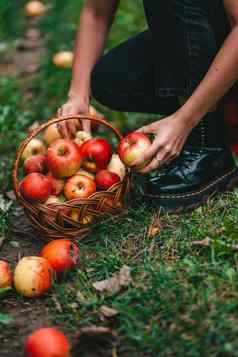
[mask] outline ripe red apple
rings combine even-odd
[[[46,149],[44,143],[40,140],[36,138],[33,138],[28,144],[25,148],[22,154],[22,160],[24,161],[28,158],[34,155],[45,155],[46,151]]]
[[[35,155],[30,157],[24,161],[24,170],[26,174],[35,173],[33,172],[45,173],[47,169],[46,157],[42,155]]]
[[[40,256],[48,260],[52,267],[57,273],[61,273],[65,271],[74,268],[78,264],[79,258],[79,250],[78,246],[74,243],[67,239],[57,239],[59,240],[54,240],[47,244],[41,251]]]
[[[48,173],[47,173],[46,177],[48,177],[51,182],[52,188],[51,194],[56,196],[60,194],[63,190],[64,184],[65,184],[65,180],[54,177],[52,173],[50,172]]]
[[[58,139],[61,139],[62,137],[59,131],[56,123],[52,124],[45,129],[43,137],[44,141],[49,145],[54,141]]]
[[[103,190],[107,190],[112,186],[117,183],[120,182],[120,177],[115,173],[109,171],[105,169],[100,171],[96,174],[95,180],[97,187]]]
[[[75,174],[79,174],[84,175],[92,179],[93,181],[95,178],[95,174],[87,172],[86,170],[81,169]]]
[[[63,333],[56,329],[47,327],[48,328],[41,328],[32,333],[27,339],[25,343],[25,353],[26,357],[70,357],[70,345],[68,340]]]
[[[86,141],[86,142],[81,145],[80,150],[83,160],[83,167],[87,170],[94,173],[106,168],[109,161],[111,157],[111,152],[112,152],[110,144],[104,139],[100,138],[93,138]]]
[[[8,263],[6,261],[0,260],[0,288],[4,288],[11,287],[12,285],[13,280],[13,276]]]
[[[125,166],[122,162],[118,154],[113,154],[109,163],[107,167],[107,171],[108,170],[115,173],[120,176],[121,181],[123,180],[126,174],[126,170]]]
[[[79,198],[83,199],[88,197],[95,192],[96,192],[96,186],[94,181],[88,177],[84,175],[77,174],[72,177],[68,179],[65,185],[64,190],[64,194],[67,200],[71,200],[74,199]]]
[[[17,265],[15,269],[14,276],[14,284],[17,291],[20,294],[27,297],[38,297],[42,295],[51,288],[52,284],[53,276],[53,271],[51,266],[47,260],[41,257],[32,256],[30,257],[25,257],[20,260]]]
[[[63,69],[70,68],[72,67],[74,56],[73,52],[69,51],[61,51],[57,53],[53,56],[53,62],[56,67],[63,68]]]
[[[238,143],[234,144],[233,145],[232,143],[231,148],[232,153],[236,156],[238,156]]]
[[[33,202],[45,202],[48,198],[51,193],[52,187],[50,180],[45,176],[39,173],[32,173],[28,175],[21,181],[20,186],[20,192],[23,197],[27,200]]]
[[[27,16],[31,17],[35,17],[42,16],[46,11],[46,7],[42,2],[38,1],[30,1],[26,4],[25,8],[25,12]]]
[[[136,132],[132,132],[122,139],[119,145],[118,149],[118,153],[120,158],[125,165],[129,167],[134,167],[137,169],[141,169],[148,164],[148,160],[138,167],[135,167],[133,163],[143,154],[147,151],[151,144],[151,143],[148,137],[142,133]]]
[[[47,151],[47,164],[48,168],[52,173],[56,177],[60,178],[69,177],[75,174],[79,169],[81,165],[82,160],[79,148],[76,143],[68,139],[58,139],[52,143],[49,147]]]

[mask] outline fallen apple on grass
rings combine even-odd
[[[80,148],[80,152],[82,157],[83,162],[82,165],[84,169],[90,172],[95,173],[101,170],[106,168],[109,162],[111,157],[112,151],[110,144],[104,139],[100,138],[92,138],[83,143]]]
[[[46,151],[46,148],[43,142],[40,140],[36,138],[33,138],[27,145],[24,150],[22,154],[22,160],[24,161],[30,157],[34,155],[45,155]]]
[[[14,276],[14,284],[17,292],[22,295],[28,297],[38,297],[42,295],[50,289],[52,285],[53,279],[53,271],[51,266],[49,262],[44,258],[35,256],[25,257],[20,260],[17,265],[15,269]]]
[[[10,268],[9,264],[6,261],[0,260],[0,288],[7,288],[12,286],[13,279],[13,275]]]
[[[24,162],[24,170],[26,174],[28,174],[36,172],[41,173],[45,173],[47,170],[46,157],[42,155],[35,155],[28,157]]]
[[[142,133],[138,132],[132,132],[122,139],[120,143],[119,142],[118,153],[120,158],[125,165],[129,167],[134,168],[137,170],[139,170],[146,166],[149,162],[148,160],[147,160],[139,166],[134,166],[134,162],[141,157],[141,155],[145,153],[149,148],[151,144],[151,142],[147,136]]]
[[[96,192],[96,185],[94,181],[90,178],[84,175],[78,174],[76,174],[68,179],[64,187],[64,196],[65,196],[67,200],[78,199],[76,198],[82,199],[87,198],[91,195]]]
[[[78,145],[72,141],[68,139],[58,139],[52,143],[48,148],[47,153],[47,164],[48,168],[52,173],[56,177],[60,178],[64,178],[69,177],[75,174],[79,169],[81,165],[82,159]]]
[[[106,170],[102,170],[97,173],[95,178],[95,182],[98,188],[102,190],[107,190],[115,184],[121,181],[119,176],[115,173],[111,172],[110,171],[105,169]]]
[[[78,246],[74,243],[67,239],[57,239],[59,240],[54,240],[47,244],[41,251],[40,256],[46,259],[50,264],[57,274],[61,273],[65,271],[73,269],[78,264],[79,260],[79,250]]]
[[[45,5],[40,1],[29,1],[25,6],[25,12],[27,16],[32,17],[36,17],[44,15],[47,9]]]
[[[23,197],[28,201],[35,203],[39,203],[38,202],[42,203],[46,201],[50,195],[52,190],[52,188],[51,181],[45,176],[40,173],[33,173],[29,174],[21,181],[20,186],[20,192]]]
[[[55,66],[64,69],[68,69],[72,67],[74,56],[73,52],[69,51],[60,51],[54,55],[52,60]]]
[[[26,357],[70,357],[70,345],[68,340],[65,335],[56,328],[45,327],[39,329],[35,331],[26,339],[25,346],[25,353]]]

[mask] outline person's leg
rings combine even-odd
[[[155,75],[154,62],[153,43],[150,31],[149,30],[139,34],[118,46],[110,51],[99,60],[93,71],[91,85],[94,98],[104,105],[113,110],[121,111],[147,113],[161,114],[167,115],[171,114],[177,110],[179,105],[178,99],[174,96],[166,98],[162,98],[155,96]]]

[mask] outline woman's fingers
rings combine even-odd
[[[134,163],[133,161],[133,166],[140,166],[144,162],[150,159],[155,155],[158,150],[160,146],[160,144],[158,140],[156,138],[151,145],[145,153],[141,155],[139,159],[137,159]]]
[[[144,174],[149,173],[149,172],[157,169],[162,166],[163,162],[157,159],[159,158],[155,157],[146,167],[141,170],[140,169],[140,173]]]
[[[91,121],[89,120],[83,120],[82,123],[82,127],[84,131],[90,134],[91,134]]]
[[[70,138],[70,136],[67,125],[66,121],[63,121],[59,123],[58,122],[57,127],[59,131],[62,136],[62,137],[66,138]]]

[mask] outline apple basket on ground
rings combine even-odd
[[[122,211],[125,204],[126,197],[129,191],[130,179],[128,170],[122,180],[116,183],[108,189],[97,191],[86,198],[74,198],[60,203],[48,204],[27,200],[22,194],[20,188],[20,181],[19,177],[22,155],[25,149],[32,139],[35,139],[37,135],[40,135],[50,126],[65,120],[75,119],[80,120],[89,120],[97,125],[102,125],[112,131],[119,141],[123,138],[117,129],[103,119],[89,115],[77,115],[53,119],[33,131],[21,145],[17,152],[13,170],[13,185],[15,194],[17,200],[23,208],[33,227],[39,232],[41,237],[48,240],[60,238],[81,238],[86,236],[90,231],[93,224],[101,221],[110,215],[115,215]],[[73,214],[68,214],[69,210]]]

